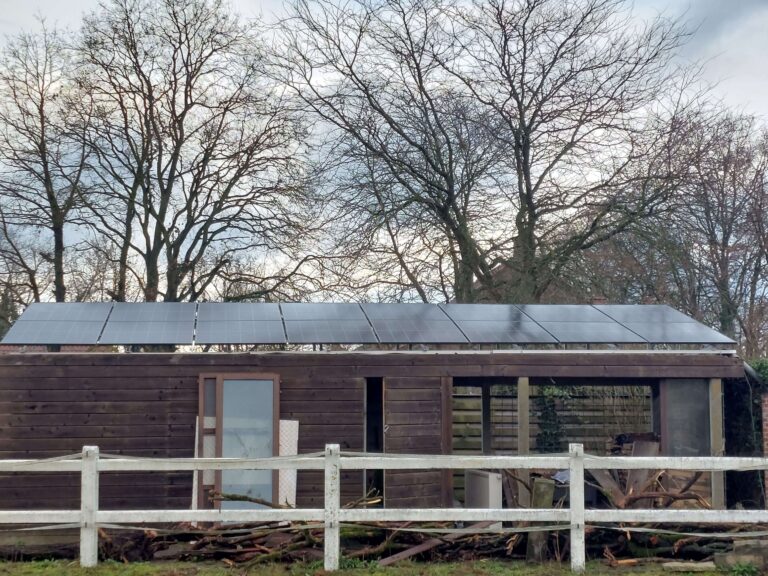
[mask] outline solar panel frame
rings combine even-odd
[[[282,321],[278,320],[258,321],[246,321],[214,322],[198,320],[195,337],[195,343],[200,345],[219,344],[284,344],[288,342]]]
[[[222,303],[204,302],[198,304],[197,316],[198,322],[223,322],[246,321],[281,321],[281,313],[279,304],[275,303],[256,303],[226,302]]]
[[[373,330],[364,317],[362,320],[336,320],[332,322],[325,320],[285,320],[285,326],[289,344],[365,344],[370,343],[375,344],[379,342]]]

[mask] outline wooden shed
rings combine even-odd
[[[489,397],[492,385],[514,386],[516,441],[511,453],[531,451],[530,388],[555,383],[562,386],[648,386],[652,428],[665,454],[703,455],[723,453],[722,379],[743,376],[743,363],[729,347],[733,342],[680,313],[664,306],[524,306],[500,305],[102,304],[40,304],[31,306],[3,339],[4,353],[0,355],[0,458],[47,458],[79,452],[83,445],[98,445],[104,454],[173,457],[214,456],[263,456],[280,453],[280,421],[298,422],[298,453],[318,452],[328,443],[338,443],[345,451],[432,454],[451,453],[453,439],[452,408],[455,386],[476,386]],[[209,505],[201,495],[208,486],[277,499],[279,478],[268,471],[225,475],[206,474],[195,480],[190,473],[104,474],[101,485],[102,507],[115,509],[157,507],[178,508]],[[392,471],[383,476],[372,471],[365,474],[346,472],[342,479],[342,500],[357,500],[371,485],[383,491],[386,507],[452,506],[452,476],[438,471]],[[0,476],[0,508],[66,508],[78,505],[79,478],[72,475],[15,475]],[[300,470],[295,498],[298,506],[319,506],[323,498],[322,475]],[[723,505],[722,477],[711,479],[714,505]],[[181,346],[176,352],[137,352],[139,346]],[[483,424],[483,449],[491,451],[490,427]],[[67,352],[67,346],[91,346],[92,352]],[[490,402],[483,401],[483,417],[487,420]],[[40,351],[40,346],[55,347],[58,351]]]

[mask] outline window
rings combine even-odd
[[[246,374],[204,374],[200,378],[200,397],[198,454],[203,457],[257,458],[268,457],[278,454],[279,438],[279,394],[278,377],[273,374]],[[203,471],[199,494],[199,507],[206,508],[214,506],[208,500],[208,493],[212,490],[229,494],[237,494],[272,502],[277,500],[277,472],[266,470]],[[237,509],[261,507],[256,503],[236,501],[223,501],[217,504],[222,509]]]

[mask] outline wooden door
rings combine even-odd
[[[450,452],[450,379],[438,377],[384,378],[384,452],[391,454],[441,454]],[[436,507],[445,505],[450,489],[449,474],[441,470],[394,470],[385,472],[384,488],[385,506],[389,508]]]

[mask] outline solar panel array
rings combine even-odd
[[[733,340],[665,305],[564,305],[327,303],[39,303],[30,305],[5,336],[1,344],[30,345],[98,345],[321,344],[522,344],[683,344],[732,345]]]

